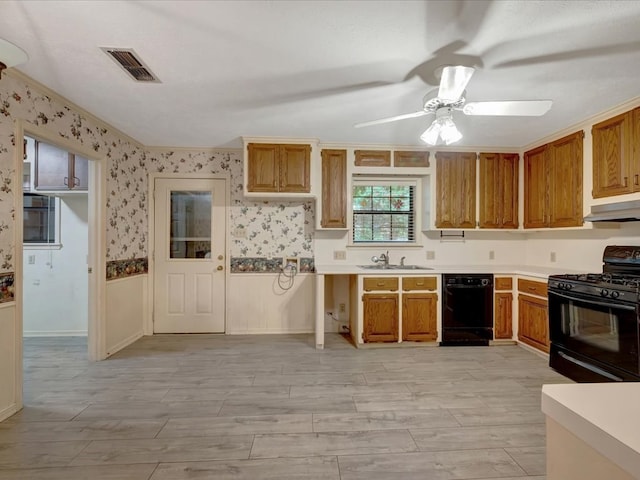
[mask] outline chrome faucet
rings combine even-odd
[[[401,256],[400,265],[400,266],[404,266],[404,261],[406,257],[404,255],[402,258]]]
[[[389,265],[389,253],[388,251],[385,253],[380,254],[379,259],[380,260],[384,261],[384,265],[387,266]]]

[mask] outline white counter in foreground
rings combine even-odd
[[[542,411],[547,415],[547,480],[572,479],[589,480],[594,479],[619,480],[640,479],[640,383],[624,383],[572,384],[544,385],[542,391]]]

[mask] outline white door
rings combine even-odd
[[[225,332],[226,244],[226,181],[221,179],[182,178],[178,179],[155,179],[154,241],[155,245],[154,304],[154,333],[221,333]]]

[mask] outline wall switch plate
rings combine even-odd
[[[346,304],[344,303],[340,303],[339,306],[339,312],[341,313],[345,313],[346,311]]]
[[[342,250],[334,250],[333,255],[334,260],[346,260],[346,251]]]
[[[489,250],[489,258],[490,260],[494,260],[495,258],[495,251],[491,250],[490,252]]]
[[[426,251],[426,256],[427,260],[434,260],[435,258],[435,251]]]
[[[552,262],[556,262],[556,252],[550,252],[550,261]]]
[[[35,264],[35,255],[28,255],[28,264]]]

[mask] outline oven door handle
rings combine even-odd
[[[595,305],[607,308],[614,308],[621,309],[629,311],[636,311],[636,306],[623,303],[618,303],[614,301],[610,302],[603,302],[577,295],[571,296],[561,293],[554,291],[548,291],[549,295],[553,295],[572,301],[583,301]]]

